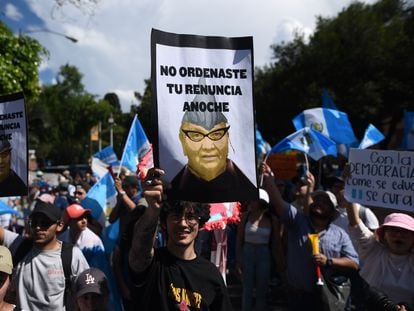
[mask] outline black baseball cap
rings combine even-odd
[[[42,200],[36,199],[34,208],[28,217],[32,218],[34,214],[42,214],[44,215],[52,221],[55,222],[62,219],[62,211],[60,208],[53,204],[41,201]]]
[[[109,288],[107,279],[104,273],[100,270],[96,268],[89,268],[80,273],[76,279],[75,284],[75,289],[76,297],[78,298],[85,294],[90,293],[95,293],[99,295],[105,295],[109,294]]]

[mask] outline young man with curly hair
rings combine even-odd
[[[132,271],[135,285],[135,297],[140,296],[140,310],[231,310],[232,308],[225,284],[217,268],[207,260],[197,255],[194,246],[199,231],[209,218],[209,205],[192,202],[163,200],[163,184],[160,177],[165,173],[159,169],[152,169],[148,175],[144,190],[144,196],[148,203],[148,207],[143,215],[135,225],[132,245],[129,255],[129,264]],[[159,224],[167,235],[167,246],[154,249],[154,240]]]

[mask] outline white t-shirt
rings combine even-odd
[[[61,257],[61,249],[43,251],[33,247],[28,253],[19,263],[13,277],[13,282],[17,282],[17,305],[22,309],[34,311],[45,311],[66,310],[64,303],[65,279]],[[78,274],[90,267],[79,248],[75,246],[73,250],[71,268],[72,272],[71,279],[74,280]],[[3,245],[10,248],[13,255],[23,239],[21,236],[5,229]]]

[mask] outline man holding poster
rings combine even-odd
[[[0,97],[0,197],[26,195],[28,194],[27,179],[28,179],[27,164],[27,136],[26,115],[24,99],[22,93],[18,93]]]
[[[251,37],[236,38],[210,37],[190,35],[181,35],[152,30],[152,83],[154,98],[154,111],[157,139],[154,143],[154,162],[156,167],[161,167],[166,173],[165,180],[169,185],[167,192],[168,197],[173,199],[208,203],[257,200],[258,196],[255,151],[255,135],[253,99],[253,54]]]

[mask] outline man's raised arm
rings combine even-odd
[[[144,213],[135,224],[134,229],[131,248],[129,254],[129,265],[132,270],[137,273],[144,271],[151,263],[154,253],[153,245],[156,235],[163,193],[163,185],[161,180],[161,176],[164,175],[164,171],[154,168],[149,170],[146,180],[144,182],[144,190],[143,194],[148,203],[148,207]]]

